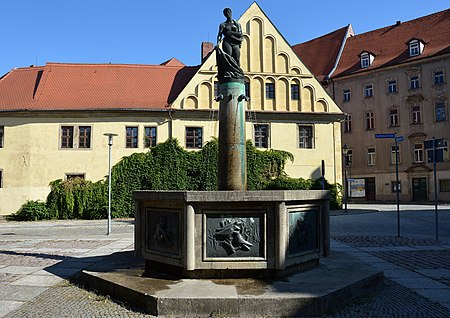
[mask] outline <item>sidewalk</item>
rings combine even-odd
[[[112,221],[112,235],[105,235],[107,229],[105,220],[95,221],[76,221],[12,222],[0,223],[0,317],[6,316],[21,307],[30,303],[36,298],[58,284],[67,284],[66,279],[93,264],[101,261],[106,256],[119,251],[132,250],[134,225],[132,220],[124,220]],[[11,317],[23,317],[22,313]]]

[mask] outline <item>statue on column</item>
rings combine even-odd
[[[243,39],[242,30],[238,21],[232,19],[232,12],[230,8],[225,8],[223,11],[224,16],[226,17],[226,21],[220,24],[217,38],[216,53],[217,57],[218,75],[219,83],[232,82],[244,82],[244,74],[240,66],[240,50]],[[222,48],[218,45],[222,42]]]

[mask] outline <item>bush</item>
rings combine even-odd
[[[38,201],[29,200],[21,206],[21,208],[15,213],[11,215],[10,219],[20,221],[28,221],[47,220],[52,218],[49,213],[45,203],[41,201],[37,200]]]
[[[265,189],[268,190],[322,190],[322,179],[317,179],[315,180],[299,178],[299,179],[287,177],[283,176],[275,179],[270,182]],[[339,184],[330,184],[325,179],[325,189],[330,191],[331,198],[330,201],[330,209],[335,210],[342,208],[342,186]]]

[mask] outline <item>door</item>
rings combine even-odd
[[[414,178],[412,179],[413,185],[412,184],[413,196],[413,201],[416,202],[426,202],[428,198],[427,197],[427,182],[426,178]]]
[[[376,193],[375,178],[365,178],[365,188],[366,200],[369,201],[375,201],[376,199]]]

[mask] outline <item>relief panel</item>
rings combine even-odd
[[[288,255],[291,256],[311,251],[318,250],[319,246],[318,239],[318,209],[310,209],[312,210],[290,211],[289,214],[289,232]]]
[[[168,254],[171,256],[180,256],[180,214],[178,211],[162,210],[158,210],[147,208],[146,213],[147,222],[146,229],[147,238],[146,243],[147,244],[146,249],[150,251],[155,251],[164,254]]]

